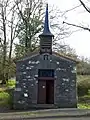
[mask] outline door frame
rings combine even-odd
[[[44,82],[52,80],[51,81],[53,80],[54,84],[53,82],[53,97],[54,95],[53,100],[53,105],[54,103],[55,91],[55,78],[51,77],[38,77],[38,81],[37,94],[37,104],[41,104],[39,102],[39,80],[46,81]],[[46,103],[44,104],[43,102],[44,106]],[[46,86],[45,85],[45,87],[46,87]]]

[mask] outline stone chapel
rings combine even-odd
[[[59,54],[53,51],[52,50],[52,40],[54,39],[54,35],[50,32],[49,26],[48,13],[48,4],[46,7],[45,21],[44,24],[44,28],[43,33],[39,35],[40,41],[40,49],[37,51],[29,54],[21,59],[17,60],[16,63],[16,86],[14,92],[14,96],[13,105],[14,109],[27,109],[36,108],[34,109],[43,108],[76,108],[77,106],[77,99],[76,80],[76,61],[72,59]]]

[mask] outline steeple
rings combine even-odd
[[[52,39],[54,36],[50,31],[49,26],[48,13],[48,3],[46,6],[46,12],[45,17],[44,28],[43,33],[39,35],[40,39],[40,53],[50,53],[51,55],[52,51]]]
[[[48,13],[48,3],[46,6],[46,12],[45,17],[44,28],[43,33],[39,36],[44,36],[42,35],[47,36],[47,35],[50,36],[54,37],[54,36],[50,31],[49,26]]]

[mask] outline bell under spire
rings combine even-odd
[[[54,36],[50,31],[49,26],[48,13],[48,3],[46,6],[46,12],[45,17],[44,28],[43,33],[39,36],[50,36],[54,37]]]

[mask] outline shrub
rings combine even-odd
[[[7,86],[2,87],[1,85],[0,92],[0,106],[7,106],[12,108],[13,102],[13,92],[15,85],[16,82],[14,78],[13,81],[12,79],[8,80],[7,84],[5,85]]]
[[[0,106],[8,106],[9,104],[9,102],[8,102],[10,98],[10,96],[8,92],[1,92],[0,95]]]
[[[83,109],[90,109],[90,104],[84,103],[79,103],[78,106],[78,108]]]
[[[9,88],[14,88],[16,83],[16,80],[14,79],[10,79],[9,81],[8,79],[7,86]]]
[[[83,96],[88,94],[90,89],[90,81],[88,80],[85,80],[78,82],[77,88],[78,94],[78,96]]]
[[[86,95],[78,97],[78,101],[84,103],[90,103],[90,95]]]
[[[14,107],[13,106],[13,93],[14,89],[8,89],[8,91],[7,91],[9,95],[8,103],[10,108]]]
[[[13,104],[13,89],[8,89],[7,92],[1,92],[0,95],[0,106],[7,106],[11,108],[12,108]]]

